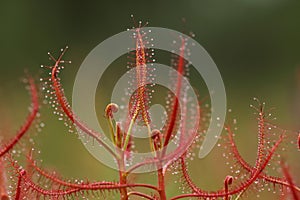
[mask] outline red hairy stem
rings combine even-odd
[[[6,184],[7,180],[6,176],[4,163],[3,158],[0,158],[0,199],[3,200],[9,200],[7,192]]]
[[[39,194],[47,196],[65,196],[80,193],[78,192],[89,191],[99,191],[118,190],[122,188],[128,188],[141,187],[156,190],[156,187],[151,185],[145,184],[127,184],[123,185],[119,183],[115,183],[114,185],[84,185],[83,184],[81,188],[68,188],[64,190],[60,189],[56,190],[51,190],[41,188],[40,186],[36,184],[26,176],[22,176],[24,180],[24,184],[25,184],[34,191],[38,193]]]
[[[0,152],[0,157],[1,157],[12,149],[30,128],[34,120],[35,119],[39,109],[38,96],[37,89],[35,84],[33,78],[30,77],[28,78],[29,82],[31,97],[32,109],[30,113],[26,119],[25,122],[19,130],[16,135],[8,144],[4,145],[4,147],[1,147]]]
[[[102,182],[86,183],[68,185],[68,186],[72,186],[65,189],[58,189],[54,190],[48,189],[44,189],[40,186],[33,182],[29,176],[30,175],[18,165],[18,163],[13,161],[12,157],[9,157],[9,161],[14,169],[16,170],[19,175],[22,179],[23,183],[26,187],[34,191],[39,195],[49,196],[56,197],[60,197],[58,196],[64,197],[75,194],[81,193],[85,191],[100,191],[119,190],[122,188],[144,188],[151,189],[155,191],[157,191],[157,187],[153,185],[140,183],[132,184],[125,184],[109,182]],[[63,183],[59,188],[63,185],[67,186],[63,180],[64,185]],[[62,181],[58,181],[58,183],[62,183]],[[59,179],[52,179],[57,181]],[[48,178],[51,175],[47,175]],[[46,173],[45,171],[44,174]]]
[[[148,97],[146,85],[147,77],[147,62],[144,42],[143,40],[143,36],[140,31],[140,27],[136,29],[136,33],[135,62],[135,70],[137,85],[137,91],[134,96],[136,98],[132,99],[133,100],[132,107],[129,108],[129,115],[130,117],[128,125],[126,132],[126,137],[124,137],[123,148],[123,150],[126,150],[129,144],[129,142],[131,135],[131,130],[133,125],[137,118],[141,118],[144,122],[147,127],[148,131],[149,137],[151,136],[150,117],[148,111],[148,103],[149,99]]]
[[[265,127],[264,120],[265,115],[263,111],[263,105],[260,105],[260,109],[258,115],[259,113],[258,122],[258,128],[259,126],[258,135],[258,143],[257,154],[257,158],[255,164],[255,169],[260,167],[262,162],[264,158],[264,154],[263,150],[265,145]]]
[[[27,157],[27,159],[29,163],[34,169],[35,170],[42,176],[43,176],[48,179],[55,183],[57,183],[62,186],[66,186],[66,187],[82,189],[83,187],[83,185],[90,185],[95,186],[108,185],[112,185],[116,183],[112,182],[108,182],[104,181],[98,182],[93,182],[89,183],[89,182],[77,184],[75,183],[71,183],[64,180],[60,178],[50,174],[36,165],[34,161],[31,158]]]
[[[178,75],[177,78],[176,92],[176,96],[174,97],[172,111],[166,131],[164,135],[165,139],[164,142],[164,146],[167,146],[172,135],[175,125],[178,112],[179,103],[177,98],[181,97],[180,96],[182,82],[182,78],[184,66],[184,55],[185,45],[183,37],[182,39],[182,43],[180,51],[180,54],[177,66]],[[162,154],[164,156],[166,150],[164,150]]]
[[[21,168],[10,156],[10,162],[13,168],[17,171],[25,186],[32,191],[36,192],[38,196],[43,195],[43,196],[56,197],[54,198],[61,197],[65,198],[69,195],[72,195],[83,194],[84,191],[104,191],[115,190],[119,190],[122,188],[139,188],[137,187],[151,189],[157,191],[157,189],[155,186],[147,184],[119,184],[121,183],[104,184],[104,185],[96,183],[81,184],[77,184],[76,188],[56,189],[57,190],[49,189],[45,189],[33,182],[25,170],[21,169]],[[29,191],[26,188],[27,192]]]
[[[184,179],[189,187],[190,188],[191,188],[194,193],[203,193],[204,191],[195,185],[192,180],[188,173],[186,164],[185,159],[185,155],[184,155],[180,157],[180,163],[181,169],[183,176]]]
[[[260,167],[254,171],[249,179],[242,183],[237,187],[227,193],[224,193],[224,190],[220,190],[216,192],[208,192],[204,191],[201,193],[195,194],[197,193],[191,194],[185,194],[181,195],[171,198],[171,200],[173,200],[191,197],[197,197],[216,198],[225,197],[229,195],[233,195],[239,193],[243,191],[251,185],[259,176],[262,171],[266,168],[274,153],[283,140],[283,135],[281,135],[279,139],[272,148],[269,152],[268,156],[266,158]]]
[[[84,124],[79,119],[73,112],[69,107],[69,102],[68,104],[67,100],[62,91],[60,83],[57,77],[58,70],[60,62],[61,63],[65,61],[62,61],[62,58],[67,49],[67,46],[66,48],[61,54],[57,60],[56,61],[53,57],[55,64],[52,69],[51,78],[54,90],[55,90],[55,94],[60,105],[62,109],[69,119],[79,128],[84,132],[93,138],[101,145],[113,156],[117,159],[117,155],[115,153],[100,137],[101,134],[91,129]]]
[[[122,182],[124,183],[107,182],[103,181],[99,182],[91,182],[81,183],[79,184],[67,182],[59,178],[52,175],[38,167],[31,158],[28,158],[28,162],[29,161],[31,166],[41,175],[54,182],[60,184],[58,185],[69,187],[75,189],[83,190],[87,190],[90,188],[95,188],[99,187],[99,190],[101,187],[108,186],[112,186],[118,184],[122,185],[126,185],[126,181]],[[145,184],[139,184],[135,185],[138,187],[142,187],[156,190],[158,189],[154,186]],[[121,188],[124,189],[124,187]],[[133,187],[135,186],[130,186]]]
[[[164,156],[161,160],[163,163],[166,159],[167,161],[168,162],[164,163],[164,168],[167,169],[173,163],[182,157],[184,158],[185,155],[191,147],[193,143],[192,141],[196,139],[199,127],[200,127],[198,123],[196,123],[200,121],[200,108],[198,104],[196,109],[197,113],[196,116],[194,120],[196,122],[193,128],[192,129],[192,133],[191,131],[186,129],[186,118],[184,117],[181,121],[180,136],[179,145],[175,151],[174,152]],[[187,106],[186,108],[187,103],[185,100],[183,103],[183,108],[182,115],[185,116],[187,112]],[[182,155],[181,157],[177,157],[178,155]]]
[[[164,141],[162,153],[159,159],[164,158],[166,153],[167,147],[171,138],[175,125],[179,107],[179,102],[178,98],[179,98],[181,94],[182,84],[182,77],[184,70],[184,58],[185,42],[183,38],[182,39],[182,43],[180,51],[180,53],[177,65],[177,73],[178,71],[176,90],[176,96],[174,97],[173,108],[172,106],[172,111],[166,131],[164,135]],[[159,191],[160,199],[164,200],[166,199],[165,184],[164,173],[162,167],[162,162],[157,162],[158,172],[157,170],[158,177]]]
[[[150,133],[150,119],[149,114],[147,110],[148,105],[147,104],[146,83],[147,75],[146,56],[144,43],[143,38],[140,32],[140,28],[136,28],[136,34],[135,65],[137,85],[137,92],[136,99],[132,108],[131,113],[133,123],[141,112],[141,117],[144,122],[148,128],[149,135]],[[128,173],[126,173],[125,162],[125,156],[123,151],[119,151],[120,159],[118,159],[119,173],[119,180],[121,184],[127,184],[127,177]],[[130,145],[129,143],[130,137],[130,131],[132,130],[127,130],[126,136],[124,138],[123,145],[123,150],[126,152]],[[125,200],[128,199],[127,188],[121,188],[120,191],[121,195],[121,199]]]
[[[197,193],[201,193],[203,192],[202,189],[201,189],[194,184],[190,176],[189,176],[187,167],[185,159],[186,159],[186,153],[184,153],[179,159],[180,163],[181,171],[184,179],[186,183],[193,192]],[[184,118],[182,128],[181,127],[180,141],[178,142],[182,143],[186,137],[187,136],[183,133],[186,133],[186,127],[184,125],[186,120]],[[187,112],[186,105],[186,101],[183,107],[184,115]],[[179,145],[183,145],[185,144],[181,144]]]
[[[146,87],[145,87],[147,75],[146,60],[146,56],[144,43],[143,38],[140,32],[140,28],[137,28],[136,33],[137,33],[136,40],[136,51],[135,60],[136,64],[135,68],[136,68],[137,91],[137,102],[135,106],[132,108],[134,108],[133,113],[133,120],[135,120],[140,111],[143,120],[148,127],[149,123],[149,119],[150,119],[147,109],[147,100]]]
[[[233,133],[230,127],[227,124],[226,129],[228,133],[228,136],[230,144],[230,146],[235,157],[239,164],[245,169],[250,172],[253,172],[253,170],[252,166],[243,159],[238,150],[234,140],[233,137]],[[259,176],[259,178],[265,179],[264,180],[272,183],[289,187],[293,187],[296,191],[300,192],[300,188],[295,185],[290,185],[289,182],[284,179],[283,178],[270,176],[262,172]]]
[[[294,200],[299,200],[300,198],[298,197],[297,192],[294,186],[294,183],[289,171],[288,168],[284,163],[285,162],[281,162],[281,165],[283,173],[287,180],[290,186],[290,187],[292,194]],[[299,191],[298,192],[299,194]]]
[[[180,51],[180,53],[177,65],[177,73],[178,71],[176,90],[176,95],[174,98],[173,104],[172,111],[166,131],[164,135],[164,142],[161,157],[158,158],[164,158],[166,153],[167,147],[172,136],[175,125],[179,107],[179,102],[178,98],[180,98],[182,86],[182,77],[184,70],[184,58],[185,42],[183,38],[182,39],[182,43]],[[164,173],[161,165],[162,161],[157,163],[158,169],[158,178],[160,199],[166,199]],[[180,140],[180,145],[177,151],[184,146],[188,146],[183,144],[182,145],[182,140]],[[183,126],[182,134],[181,136],[183,135],[183,131],[185,131]],[[166,166],[171,163],[169,161]],[[184,121],[181,123],[185,123]],[[183,139],[182,137],[180,138]]]
[[[17,187],[16,189],[15,200],[19,200],[21,199],[22,187],[21,188],[22,181],[22,177],[26,174],[25,170],[20,170],[18,178]]]

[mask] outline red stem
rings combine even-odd
[[[76,188],[81,189],[86,186],[90,185],[97,186],[112,185],[116,184],[113,182],[107,182],[103,181],[99,182],[95,182],[87,183],[89,182],[77,184],[78,183],[72,183],[65,181],[62,179],[53,175],[52,175],[46,171],[37,166],[34,161],[30,158],[28,157],[27,159],[29,163],[34,169],[35,170],[42,176],[43,176],[48,179],[55,183],[57,183],[62,186],[66,186],[72,188]]]
[[[38,96],[36,87],[32,78],[30,76],[29,79],[30,89],[32,105],[33,106],[32,109],[25,122],[17,133],[15,137],[6,145],[2,148],[0,150],[0,157],[1,157],[13,148],[24,135],[29,129],[31,126],[37,114],[39,109]]]
[[[258,140],[257,157],[255,164],[255,169],[262,165],[261,164],[263,160],[264,156],[264,151],[263,153],[265,142],[265,129],[264,118],[263,105],[260,106],[258,121]]]
[[[188,173],[187,171],[187,167],[185,161],[185,155],[182,155],[180,158],[181,170],[183,174],[183,177],[188,185],[193,191],[193,192],[198,193],[203,193],[203,190],[196,186],[191,179],[191,178]]]
[[[164,175],[163,170],[161,166],[157,166],[159,167],[157,171],[158,177],[158,191],[160,198],[160,200],[166,200],[167,198],[166,199],[165,184]]]
[[[182,79],[184,63],[184,57],[183,59],[184,53],[184,39],[182,39],[182,43],[180,51],[180,53],[177,70],[178,70],[177,82],[176,91],[176,96],[174,97],[173,108],[172,106],[172,111],[168,127],[167,128],[165,135],[164,133],[165,138],[164,142],[164,146],[167,146],[172,135],[176,120],[176,119],[178,112],[178,108],[179,104],[178,99],[180,96],[181,87],[182,83]],[[162,155],[163,156],[165,155],[166,149],[164,149]]]
[[[55,64],[52,69],[52,73],[51,77],[54,90],[55,90],[55,94],[59,103],[62,109],[69,119],[78,127],[84,132],[93,138],[107,150],[110,154],[116,158],[118,157],[115,153],[100,137],[101,134],[91,129],[81,122],[78,117],[74,114],[72,110],[70,110],[68,105],[69,105],[61,89],[60,83],[57,78],[57,74],[59,66],[59,64],[64,61],[62,61],[62,58],[66,50],[66,48],[62,53],[57,60],[54,60]]]
[[[255,169],[255,170],[251,176],[248,180],[240,184],[240,186],[232,190],[227,193],[222,190],[218,191],[213,193],[204,191],[204,192],[197,194],[185,194],[181,195],[171,198],[171,200],[173,200],[191,197],[197,197],[216,198],[225,197],[229,195],[233,195],[238,193],[244,190],[250,186],[259,176],[262,171],[266,168],[268,163],[271,159],[275,151],[281,143],[283,139],[283,137],[281,134],[280,138],[275,144],[270,151],[266,159],[259,168]]]
[[[250,164],[245,161],[239,153],[236,145],[233,139],[233,133],[230,127],[228,126],[226,126],[226,131],[227,129],[230,145],[234,156],[241,166],[248,171],[252,173],[253,169]],[[275,184],[283,185],[288,187],[292,187],[299,192],[300,192],[300,188],[295,185],[291,185],[285,180],[283,178],[270,176],[262,172],[259,176],[259,178],[263,178],[264,180],[272,183]]]
[[[21,186],[22,180],[22,175],[23,177],[26,173],[25,174],[25,170],[21,170],[19,175],[18,178],[17,187],[16,189],[15,200],[19,200],[21,197],[21,191],[22,193],[21,188],[22,190]]]

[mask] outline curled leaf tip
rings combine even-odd
[[[119,108],[117,104],[113,103],[109,103],[111,104],[108,104],[105,110],[105,117],[110,118],[114,117],[113,116],[113,113],[116,113],[117,112]]]

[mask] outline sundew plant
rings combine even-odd
[[[151,78],[156,78],[151,74],[155,69],[154,50],[145,46],[152,41],[139,27],[131,30],[135,43],[135,49],[131,49],[128,58],[128,69],[132,78],[127,87],[135,88],[126,105],[119,105],[114,102],[110,102],[102,113],[104,117],[100,120],[107,122],[108,129],[106,133],[96,131],[77,115],[65,95],[60,76],[64,68],[69,67],[73,64],[65,59],[68,47],[62,49],[58,56],[48,53],[51,64],[42,66],[47,75],[39,78],[40,84],[28,74],[25,82],[31,96],[31,104],[28,115],[24,123],[12,138],[1,137],[0,156],[0,200],[13,199],[17,200],[24,199],[152,199],[160,200],[195,199],[222,199],[226,200],[243,199],[259,199],[262,192],[269,192],[278,199],[291,199],[298,200],[300,196],[299,178],[293,170],[292,163],[286,155],[290,148],[296,152],[300,150],[300,134],[296,131],[284,129],[274,122],[270,109],[262,102],[255,98],[253,104],[250,109],[254,110],[257,123],[257,143],[256,158],[254,162],[248,162],[239,151],[238,145],[235,140],[236,128],[236,119],[230,119],[230,113],[216,147],[220,152],[221,156],[217,158],[217,166],[212,166],[211,170],[223,170],[227,172],[219,183],[219,189],[211,190],[199,185],[206,172],[198,171],[192,175],[190,170],[206,135],[211,114],[211,110],[206,96],[196,95],[199,100],[197,104],[191,104],[186,92],[191,89],[184,81],[189,79],[191,64],[183,56],[191,53],[186,45],[188,41],[185,37],[180,37],[174,47],[179,49],[180,55],[172,55],[171,66],[178,73],[170,73],[170,77],[164,77],[169,81],[172,91],[167,91],[163,99],[166,112],[156,120],[162,120],[162,127],[156,126],[150,109],[152,105],[151,98],[158,91],[155,86],[147,84]],[[38,156],[38,151],[33,141],[38,136],[32,127],[39,123],[39,130],[45,124],[39,122],[40,114],[39,110],[43,105],[52,110],[54,114],[67,126],[67,131],[74,133],[71,137],[78,137],[95,146],[103,148],[103,154],[108,154],[115,162],[117,179],[92,181],[75,177],[68,179],[58,172],[41,165]],[[137,171],[148,168],[152,181],[135,178],[142,175]],[[146,151],[150,154],[133,163],[135,154],[141,151]],[[144,131],[148,137],[142,141],[135,138],[139,131]],[[180,192],[173,194],[169,190],[170,186],[176,186]],[[115,117],[119,112],[123,112],[122,117]],[[109,136],[109,142],[113,145],[108,145],[108,140],[104,137]],[[238,134],[244,134],[240,130]]]

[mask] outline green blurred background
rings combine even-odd
[[[133,26],[130,15],[134,14],[136,20],[148,21],[150,26],[171,28],[179,31],[190,30],[196,34],[195,38],[209,53],[217,65],[222,75],[226,88],[228,105],[233,111],[230,117],[236,117],[238,121],[239,134],[237,138],[242,153],[250,161],[254,159],[256,144],[256,130],[255,117],[248,104],[253,103],[252,97],[257,97],[266,102],[268,106],[277,108],[273,112],[278,118],[277,123],[286,128],[297,130],[300,126],[299,120],[300,112],[299,100],[300,96],[300,1],[284,0],[216,0],[204,1],[200,0],[182,1],[110,1],[0,1],[0,54],[1,58],[0,75],[0,115],[2,134],[13,133],[22,122],[27,110],[29,99],[23,84],[19,81],[24,75],[25,68],[38,79],[39,75],[46,78],[47,74],[40,69],[40,64],[49,64],[47,51],[56,52],[67,44],[70,48],[67,58],[72,60],[72,65],[68,66],[62,74],[64,86],[67,94],[71,95],[73,81],[80,64],[91,50],[102,41],[111,36]],[[74,135],[68,134],[66,128],[51,114],[49,106],[43,106],[41,120],[45,122],[46,126],[42,133],[36,137],[37,145],[42,151],[40,156],[44,161],[44,165],[58,170],[66,177],[82,177],[80,178],[116,180],[116,172],[102,165],[89,154]],[[222,183],[223,177],[210,176],[206,169],[212,169],[211,175],[219,169],[214,161],[199,160],[198,169],[205,171],[205,177],[200,176],[202,171],[194,171],[199,177],[197,182],[207,189],[218,188]],[[169,193],[176,193],[177,187],[171,188]],[[295,162],[299,161],[299,157],[292,157]],[[181,23],[184,16],[186,23]]]

